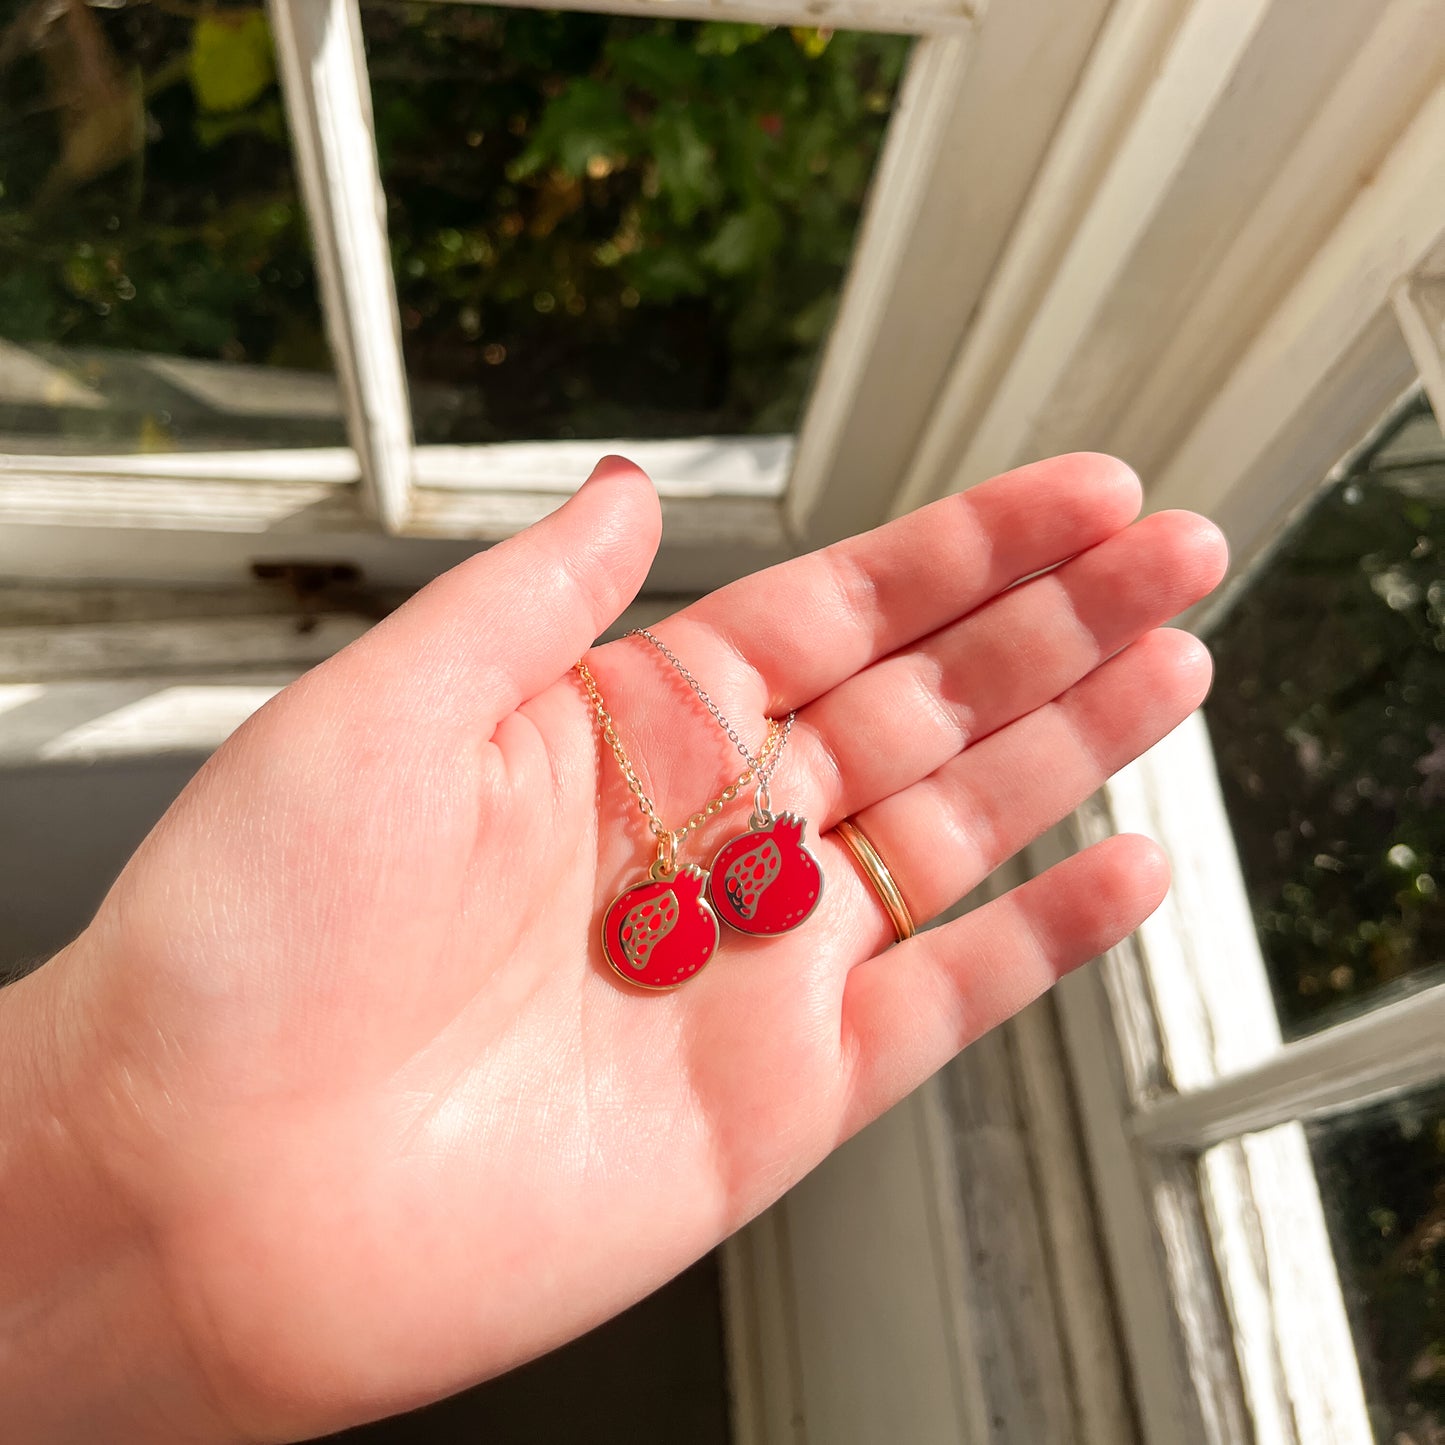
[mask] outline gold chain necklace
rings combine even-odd
[[[708,892],[715,911],[724,922],[746,934],[768,936],[792,930],[806,920],[822,898],[823,878],[819,862],[803,842],[807,821],[796,813],[773,814],[769,786],[782,751],[781,744],[767,761],[752,758],[738,734],[698,680],[665,643],[648,629],[635,629],[630,633],[649,642],[674,668],[749,763],[758,784],[749,828],[726,843],[715,857],[709,871]],[[795,714],[790,712],[783,729],[784,741],[792,727]]]
[[[697,697],[746,761],[759,786],[759,801],[754,815],[765,811],[769,783],[779,761],[796,716],[791,710],[781,727],[782,739],[769,759],[767,742],[755,759],[734,728],[698,680],[667,645],[648,628],[636,628],[623,635],[641,637],[653,645],[672,666]],[[772,730],[779,726],[774,719],[769,719],[769,743],[772,739]]]
[[[659,855],[653,866],[655,878],[674,868],[677,846],[693,831],[715,816],[753,780],[771,774],[781,755],[792,720],[791,715],[785,725],[769,718],[765,741],[755,760],[739,741],[739,749],[748,762],[748,767],[732,782],[677,829],[668,829],[647,794],[625,749],[593,675],[583,660],[575,665],[593,707],[603,738],[608,744],[628,785],[659,844]]]
[[[788,727],[770,719],[764,744],[754,759],[736,736],[733,740],[749,763],[744,772],[676,830],[668,827],[644,788],[585,659],[576,665],[601,731],[657,843],[657,853],[645,879],[623,889],[605,911],[602,927],[603,952],[610,966],[624,981],[648,990],[672,990],[702,969],[715,951],[721,934],[717,917],[704,894],[709,874],[697,865],[677,866],[678,844],[722,809],[762,770],[771,775],[787,739]]]

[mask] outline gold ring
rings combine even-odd
[[[836,823],[834,831],[849,850],[876,892],[893,926],[898,941],[902,942],[914,936],[916,929],[912,916],[896,882],[873,843],[855,823],[847,818]]]

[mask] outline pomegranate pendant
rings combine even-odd
[[[811,914],[822,894],[822,875],[818,862],[802,842],[806,821],[790,812],[775,816],[763,808],[755,809],[750,829],[726,843],[715,859],[709,874],[709,894],[720,919],[742,932],[757,935],[775,935],[795,928]]]
[[[611,903],[603,919],[602,936],[604,954],[615,973],[630,984],[644,989],[665,990],[677,987],[702,969],[717,947],[720,932],[716,915],[702,894],[707,875],[697,866],[688,866],[674,872],[655,864],[647,880],[628,887]]]

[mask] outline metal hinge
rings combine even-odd
[[[252,575],[259,581],[286,589],[298,607],[297,630],[303,633],[314,630],[321,615],[339,610],[379,617],[391,609],[391,603],[384,604],[364,589],[362,568],[348,561],[296,559],[256,561],[250,567]]]

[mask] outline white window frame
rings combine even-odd
[[[1091,974],[1065,981],[1058,1003],[1090,1141],[1101,1213],[1118,1277],[1134,1296],[1123,1325],[1135,1362],[1142,1413],[1175,1438],[1219,1445],[1244,1439],[1293,1445],[1372,1440],[1367,1404],[1304,1126],[1445,1080],[1445,982],[1423,980],[1415,991],[1284,1044],[1204,724],[1197,715],[1106,786],[1064,826],[1029,850],[1038,870],[1079,847],[1119,831],[1142,831],[1162,841],[1174,865],[1175,883],[1163,908]],[[1386,298],[1398,310],[1402,293],[1431,291],[1413,280]],[[1257,545],[1254,568],[1268,565],[1268,542]]]
[[[624,451],[651,471],[663,496],[667,543],[690,587],[707,587],[883,517],[891,491],[884,468],[901,469],[908,437],[890,417],[888,395],[904,387],[905,406],[926,406],[966,313],[1015,214],[1104,12],[1106,0],[1079,0],[1063,18],[1044,0],[1005,0],[987,13],[964,0],[563,0],[563,8],[887,31],[917,36],[875,174],[842,299],[798,438],[696,438],[683,444],[630,439],[460,447],[414,445],[357,0],[268,0],[297,167],[350,447],[134,457],[0,455],[0,571],[15,576],[61,576],[108,558],[107,581],[230,582],[245,561],[288,554],[343,555],[370,532],[398,540],[383,563],[388,579],[421,581],[451,561],[450,540],[496,542],[559,504],[604,451]],[[956,236],[970,217],[977,238],[941,307],[916,292],[919,258],[958,270]],[[201,535],[199,548],[179,536],[141,546],[135,558],[91,534],[116,529]],[[1003,154],[980,133],[979,120],[1008,104],[1015,116]],[[1015,95],[1018,68],[1027,62],[1034,82]]]
[[[1418,379],[1445,417],[1445,9],[1435,3],[1313,8],[1276,0],[1115,5],[977,313],[956,353],[894,503],[899,512],[1065,445],[1125,455],[1145,477],[1147,510],[1186,506],[1216,519],[1231,541],[1237,583],[1334,467]],[[1176,887],[1163,912],[1101,966],[1067,981],[1044,1010],[1057,1014],[1067,1044],[1142,1439],[1197,1442],[1366,1442],[1370,1436],[1362,1388],[1301,1121],[1445,1076],[1445,984],[1288,1046],[1282,1045],[1202,725],[1196,720],[1103,790],[1100,798],[1026,855],[1032,872],[1107,832],[1133,827],[1160,837],[1176,860]]]

